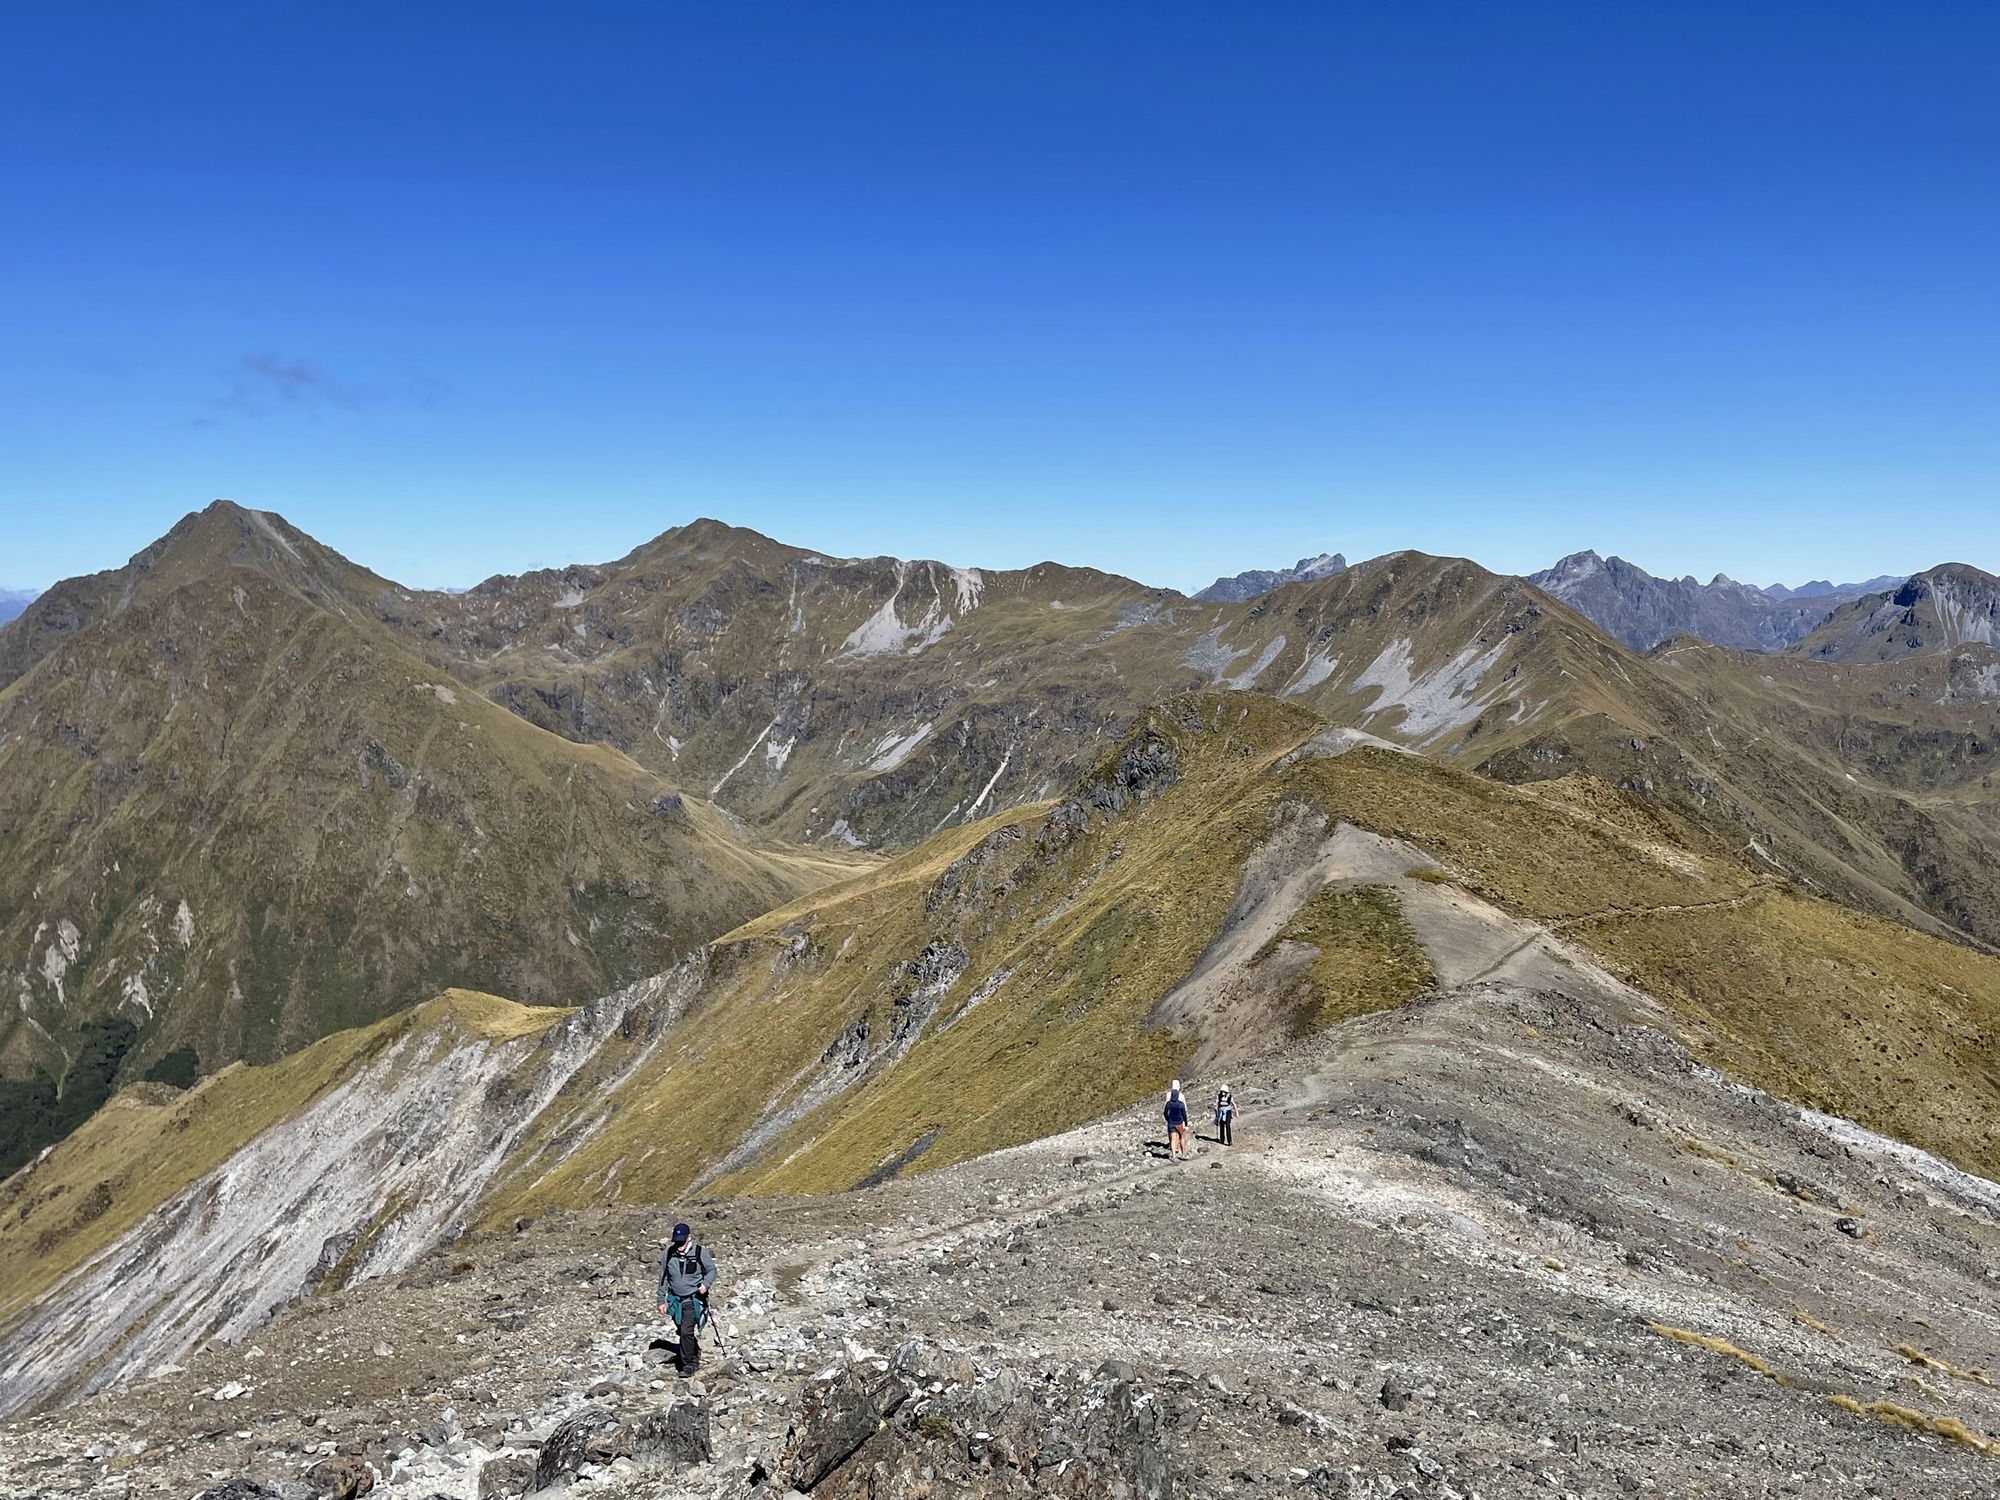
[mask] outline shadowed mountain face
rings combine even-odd
[[[1690,577],[1663,580],[1617,557],[1604,559],[1591,550],[1567,556],[1552,567],[1528,577],[1531,582],[1579,611],[1632,650],[1643,652],[1675,636],[1685,635],[1740,650],[1777,651],[1791,645],[1819,625],[1835,608],[1861,593],[1865,585],[1844,590],[1816,582],[1796,591],[1776,587],[1762,590],[1718,575],[1705,585]]]
[[[1897,586],[1847,603],[1793,648],[1796,654],[1826,661],[1879,662],[1965,652],[1969,661],[2000,648],[2000,578],[1964,564],[1947,564],[1916,575]]]
[[[1324,554],[1301,559],[1290,568],[1278,570],[1250,570],[1231,577],[1220,577],[1193,597],[1204,602],[1239,602],[1254,598],[1286,583],[1311,581],[1343,571],[1348,566],[1343,554]]]

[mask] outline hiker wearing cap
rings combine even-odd
[[[717,1275],[716,1262],[708,1250],[693,1238],[689,1224],[677,1223],[673,1227],[671,1244],[661,1262],[657,1292],[658,1311],[676,1323],[679,1341],[678,1374],[684,1378],[695,1374],[701,1360],[697,1333],[708,1307]]]
[[[1233,1145],[1232,1126],[1234,1114],[1233,1096],[1228,1086],[1224,1084],[1219,1087],[1216,1100],[1214,1118],[1220,1144],[1224,1146]]]
[[[1176,1079],[1172,1083],[1164,1110],[1164,1116],[1168,1131],[1169,1156],[1171,1160],[1189,1160],[1187,1142],[1188,1112],[1180,1080]]]

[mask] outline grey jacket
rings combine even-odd
[[[685,1297],[695,1292],[699,1286],[706,1285],[711,1300],[715,1289],[717,1276],[716,1262],[710,1252],[696,1240],[680,1250],[670,1248],[661,1261],[656,1302],[664,1303],[670,1294],[677,1297]]]

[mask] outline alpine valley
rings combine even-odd
[[[1412,551],[1220,580],[1199,598],[1053,562],[1014,571],[823,555],[701,519],[612,560],[424,593],[371,574],[273,515],[217,501],[117,569],[53,586],[0,631],[0,1149],[0,1467],[23,1494],[494,1495],[561,1483],[606,1496],[1753,1494],[1992,1494],[2000,1442],[2000,791],[2000,580],[1961,563],[1848,589],[1673,585],[1585,552],[1530,580]],[[693,1217],[724,1263],[726,1350],[679,1394],[656,1381],[649,1259],[673,1217]],[[1159,1162],[1157,1093],[1176,1077],[1243,1102],[1236,1147],[1203,1140],[1192,1168]]]

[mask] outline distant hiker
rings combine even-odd
[[[1219,1088],[1216,1100],[1214,1118],[1220,1145],[1232,1146],[1232,1124],[1235,1111],[1232,1093],[1225,1083]]]
[[[693,1238],[689,1224],[677,1223],[673,1227],[671,1244],[661,1263],[657,1291],[658,1311],[676,1323],[679,1341],[678,1374],[684,1378],[694,1375],[701,1361],[697,1332],[707,1311],[717,1274],[716,1262],[708,1250]]]
[[[1176,1079],[1172,1083],[1164,1110],[1164,1116],[1168,1131],[1169,1156],[1171,1160],[1188,1160],[1187,1132],[1189,1115],[1180,1080]]]

